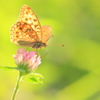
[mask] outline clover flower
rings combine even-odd
[[[13,56],[15,60],[16,65],[17,63],[18,68],[22,69],[23,70],[28,73],[29,73],[35,70],[41,62],[40,56],[37,56],[35,52],[33,51],[27,51],[24,49],[18,49],[17,54]]]

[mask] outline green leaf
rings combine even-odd
[[[0,66],[1,69],[6,70],[17,70],[23,72],[24,72],[26,71],[22,69],[17,67],[12,67],[4,66]]]
[[[1,69],[6,70],[12,70],[16,68],[17,67],[12,67],[4,66],[0,66]]]
[[[43,81],[41,79],[45,78],[40,74],[38,73],[31,73],[27,75],[24,77],[24,80],[34,84],[39,84],[39,83],[43,84]]]
[[[43,84],[43,80],[42,82],[39,78],[35,77],[33,78],[29,78],[24,80],[27,81],[33,84]]]
[[[14,67],[16,68],[14,69],[22,72],[25,72],[25,70],[18,67]]]
[[[36,77],[42,78],[43,79],[44,78],[42,74],[38,73],[33,73],[29,74],[32,75]]]

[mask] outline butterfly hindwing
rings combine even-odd
[[[44,26],[42,26],[42,35],[43,33],[42,38],[42,42],[45,42],[46,43],[49,39],[51,36],[51,34],[52,30],[50,26],[46,25]]]

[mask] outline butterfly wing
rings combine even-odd
[[[32,8],[30,8],[26,5],[24,5],[21,9],[19,17],[18,22],[14,24],[11,28],[10,33],[11,31],[10,38],[11,42],[16,44],[19,45],[27,46],[31,47],[33,42],[41,41],[41,34],[42,36],[41,31],[41,27],[39,22],[38,19],[34,13],[31,9]]]
[[[51,36],[52,30],[50,26],[46,25],[44,26],[42,26],[42,42],[46,43],[49,39]]]
[[[25,22],[31,25],[31,26],[38,36],[39,37],[38,41],[42,40],[41,39],[41,26],[39,21],[37,17],[30,7],[26,5],[25,5],[23,6],[22,6],[19,17],[18,21],[21,22],[19,21]]]
[[[30,25],[23,22],[18,22],[14,24],[11,28],[10,33],[11,31],[10,35],[10,39],[12,43],[19,45],[21,45],[19,41],[23,41],[24,44],[25,42],[24,47],[26,45],[27,46],[29,45],[25,43],[27,42],[31,44],[31,43],[36,41],[37,39],[38,41],[38,37],[34,30],[32,29]],[[31,48],[31,45],[30,46]]]

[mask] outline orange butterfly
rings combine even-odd
[[[51,36],[51,31],[52,31],[50,26],[46,25],[46,26],[41,27],[40,23],[37,17],[33,11],[32,12],[31,8],[26,5],[22,6],[20,13],[20,15],[17,22],[12,26],[10,32],[11,32],[10,35],[10,39],[12,43],[22,46],[31,47],[35,49],[36,49],[40,48],[45,47],[47,46],[47,42]]]

